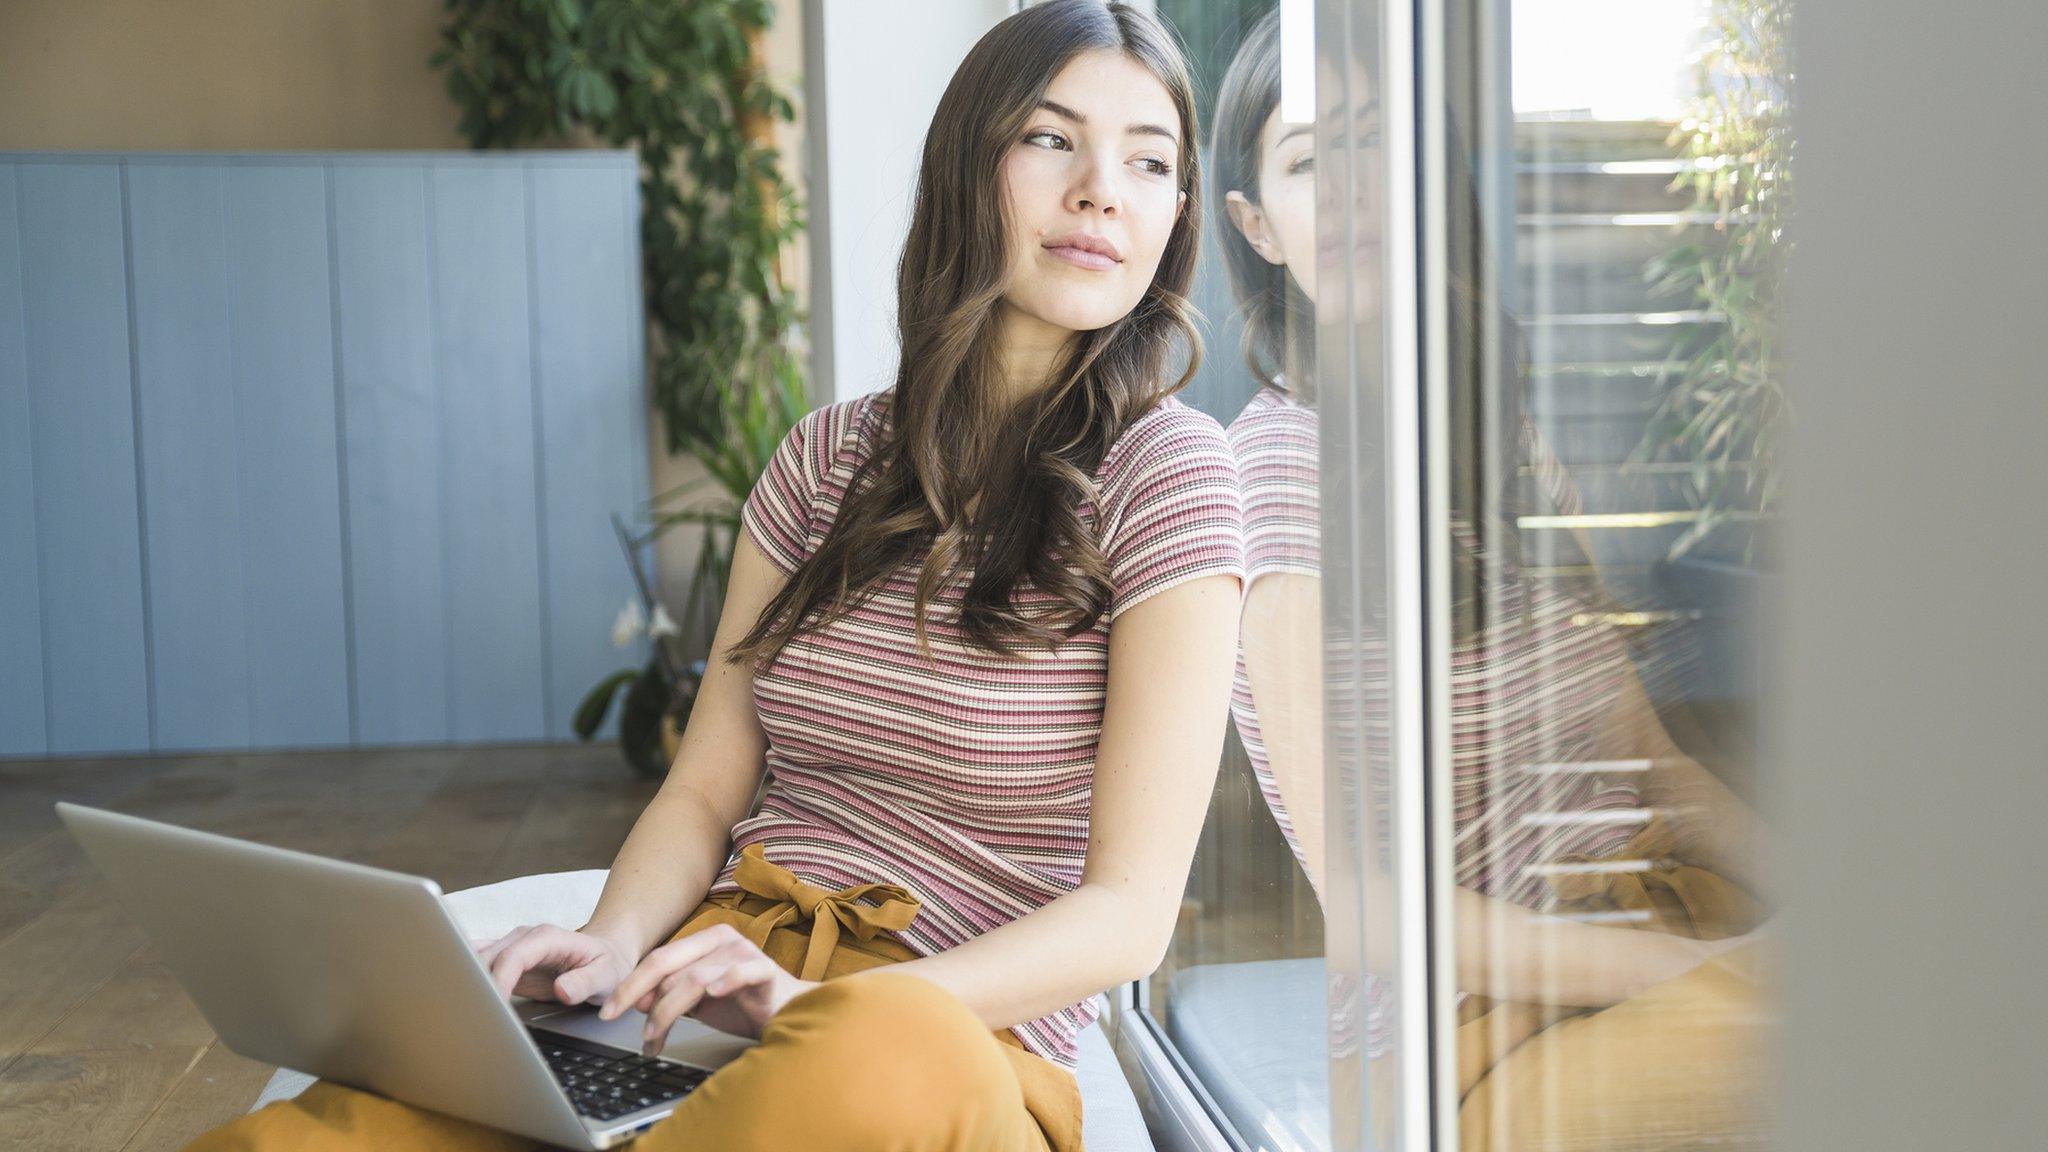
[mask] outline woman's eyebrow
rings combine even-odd
[[[1354,108],[1354,118],[1364,119],[1376,116],[1379,107],[1376,94]],[[1277,140],[1276,144],[1300,133],[1311,131],[1315,125],[1305,122],[1287,121],[1294,126]]]
[[[1178,137],[1176,133],[1158,125],[1147,123],[1134,123],[1127,126],[1126,134],[1158,135],[1165,138],[1178,146]],[[1070,120],[1077,124],[1084,125],[1088,123],[1086,117],[1071,109],[1047,99],[1041,99],[1038,106]]]

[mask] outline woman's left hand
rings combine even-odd
[[[788,1001],[821,984],[793,977],[732,926],[719,923],[651,950],[613,991],[600,1010],[601,1019],[613,1020],[629,1006],[648,1014],[648,1023],[643,1035],[643,1054],[651,1057],[661,1050],[674,1023],[686,1014],[724,1032],[758,1039],[768,1020]]]

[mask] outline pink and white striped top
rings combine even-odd
[[[1227,434],[1237,460],[1245,509],[1246,590],[1261,577],[1278,572],[1320,577],[1319,446],[1316,410],[1288,398],[1276,388],[1262,386],[1230,425]],[[1240,643],[1233,680],[1232,719],[1275,822],[1306,874],[1311,875],[1289,812],[1275,783],[1265,738],[1248,679],[1244,648]]]
[[[1450,660],[1453,848],[1457,884],[1543,911],[1553,904],[1546,866],[1568,853],[1607,857],[1629,840],[1644,819],[1636,787],[1597,756],[1602,727],[1632,665],[1616,629],[1578,597],[1526,575],[1510,560],[1488,593],[1492,624],[1455,644]],[[1248,589],[1264,575],[1284,572],[1320,576],[1319,439],[1317,412],[1275,387],[1261,387],[1228,428],[1243,486]],[[1360,666],[1326,670],[1356,685],[1364,730],[1355,741],[1376,815],[1383,815],[1387,796],[1388,702],[1384,637],[1367,633],[1353,654]],[[1241,643],[1233,686],[1232,717],[1265,800],[1297,860],[1306,859],[1273,770]],[[1556,512],[1578,511],[1582,499],[1534,427],[1524,423],[1519,448],[1543,499]],[[1385,1051],[1391,998],[1386,984],[1366,976],[1366,1053]],[[1339,1022],[1332,1045],[1351,1039]]]
[[[755,680],[755,700],[767,738],[768,782],[759,811],[735,826],[731,855],[709,893],[733,892],[740,849],[760,841],[766,857],[809,882],[833,889],[870,882],[901,883],[923,902],[913,923],[896,937],[920,956],[940,952],[1028,913],[1078,886],[1088,845],[1093,768],[1103,717],[1111,620],[1138,602],[1185,581],[1213,574],[1243,575],[1242,511],[1234,459],[1219,423],[1170,395],[1124,430],[1095,473],[1099,496],[1079,509],[1110,564],[1114,591],[1106,617],[1051,652],[1026,646],[1012,658],[970,646],[956,625],[964,579],[934,597],[926,622],[933,659],[920,657],[914,639],[915,562],[887,578],[874,598],[844,618],[799,633]],[[742,524],[779,570],[791,574],[818,545],[836,517],[852,474],[888,427],[894,388],[822,407],[799,420],[743,505]],[[1076,1034],[1098,1015],[1093,998],[1011,1029],[1028,1049],[1072,1069],[1077,1063]],[[1016,597],[1027,610],[1051,597],[1027,586]]]

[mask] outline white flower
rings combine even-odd
[[[637,599],[629,599],[626,605],[621,610],[614,624],[612,632],[612,641],[616,647],[627,647],[639,635],[646,623],[646,618],[641,605]]]
[[[680,629],[666,611],[665,606],[657,602],[654,609],[652,618],[648,626],[648,635],[652,638],[664,636],[680,636]]]

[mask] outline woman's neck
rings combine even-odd
[[[1006,405],[1013,408],[1046,387],[1061,356],[1075,333],[1024,313],[1004,302],[1000,305],[996,361]]]

